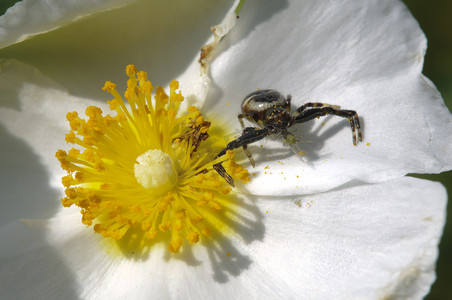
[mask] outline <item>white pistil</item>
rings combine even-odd
[[[178,176],[171,158],[168,154],[163,152],[160,150],[149,150],[136,158],[136,163],[134,167],[134,174],[137,182],[154,195],[159,195],[164,193],[172,188],[176,184]]]

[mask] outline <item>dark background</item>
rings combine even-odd
[[[432,80],[441,93],[444,100],[450,111],[452,110],[452,1],[448,0],[424,1],[426,0],[403,0],[418,21],[428,40],[428,47],[425,59],[423,72],[428,78]],[[437,279],[432,288],[430,294],[425,298],[428,300],[435,300],[452,299],[452,207],[449,203],[447,211],[448,216],[440,246],[440,255],[437,264]],[[419,177],[442,182],[446,187],[450,196],[452,193],[452,171],[436,175],[429,175],[415,176]]]
[[[421,27],[428,39],[428,48],[425,60],[423,73],[434,82],[436,86],[441,93],[446,104],[451,111],[452,109],[452,1],[448,0],[424,1],[426,0],[403,0],[419,23]],[[451,205],[448,205],[448,221],[446,224],[440,246],[440,255],[437,264],[437,279],[432,288],[431,293],[425,298],[428,300],[435,300],[452,299],[452,210]],[[436,175],[413,175],[413,176],[441,182],[445,185],[450,195],[452,188],[452,171]],[[0,15],[3,15],[7,8],[19,1],[16,0],[2,0],[0,4]]]

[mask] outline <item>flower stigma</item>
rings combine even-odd
[[[141,155],[137,158],[137,162],[134,166],[134,174],[137,181],[139,183],[152,194],[159,195],[165,193],[173,187],[177,181],[177,173],[174,168],[173,162],[171,156],[157,149],[150,150]]]
[[[177,81],[171,81],[168,96],[162,87],[154,88],[143,71],[138,72],[132,64],[125,69],[129,78],[124,96],[127,104],[116,89],[116,85],[108,81],[103,88],[115,97],[107,103],[116,114],[103,116],[100,107],[91,106],[86,109],[87,120],[80,118],[77,112],[71,112],[66,115],[71,129],[65,140],[75,146],[68,151],[58,150],[56,155],[67,175],[62,178],[66,196],[61,199],[64,207],[75,205],[81,208],[82,223],[93,227],[95,232],[118,241],[132,237],[141,239],[143,246],[158,236],[167,241],[171,252],[179,253],[185,239],[190,244],[196,244],[202,236],[209,237],[212,231],[224,233],[231,229],[227,215],[237,208],[230,186],[212,167],[220,162],[231,176],[245,183],[250,180],[248,172],[234,161],[234,152],[230,151],[214,160],[214,155],[224,148],[226,143],[219,130],[203,118],[199,110],[193,105],[183,112],[179,110],[180,103],[184,100]]]

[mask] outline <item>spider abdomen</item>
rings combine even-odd
[[[266,118],[267,113],[271,108],[279,107],[284,109],[290,111],[290,95],[286,98],[279,92],[275,90],[268,89],[262,90],[255,91],[246,96],[242,103],[241,109],[243,114],[245,115],[247,119],[256,123],[262,126],[262,125]]]

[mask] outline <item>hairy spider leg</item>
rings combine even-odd
[[[336,105],[332,105],[323,103],[315,102],[308,102],[301,106],[295,111],[298,113],[300,113],[307,108],[311,108],[326,107],[330,107],[336,109],[340,109],[340,106]]]
[[[247,149],[247,145],[243,145],[242,147],[250,162],[253,167],[255,167],[255,162],[250,151]],[[247,115],[242,113],[238,115],[238,119],[241,125],[242,129],[246,128],[245,127],[243,120],[243,118],[246,118],[247,116]]]
[[[243,113],[238,115],[238,119],[241,125],[242,129],[242,131],[245,127],[243,120],[243,118],[246,118],[247,116],[247,115]]]
[[[231,141],[215,158],[215,159],[225,154],[227,150],[231,150],[253,143],[262,139],[269,135],[271,129],[269,128],[258,129],[253,127],[246,127],[243,131],[241,136],[235,140]]]
[[[247,145],[243,145],[242,148],[247,156],[252,166],[255,167],[255,162],[253,158],[252,159],[252,155],[251,152],[247,149]]]
[[[227,172],[224,168],[221,163],[219,163],[214,165],[213,166],[213,167],[218,173],[221,176],[232,186],[235,187],[234,180]]]
[[[264,138],[270,134],[270,128],[257,129],[253,127],[246,127],[243,131],[241,136],[235,140],[231,141],[215,158],[215,159],[225,154],[229,150],[231,150],[248,145],[249,144],[260,140]],[[213,165],[213,167],[231,186],[235,186],[233,178],[231,177],[220,163]]]
[[[324,116],[329,114],[339,116],[348,119],[350,124],[353,136],[353,144],[356,145],[357,141],[356,131],[358,131],[358,139],[361,143],[362,139],[362,134],[358,115],[356,111],[350,110],[345,110],[337,109],[333,107],[329,106],[324,106],[319,108],[312,108],[308,110],[302,112],[295,117],[295,123],[303,123],[311,120],[318,117]]]

